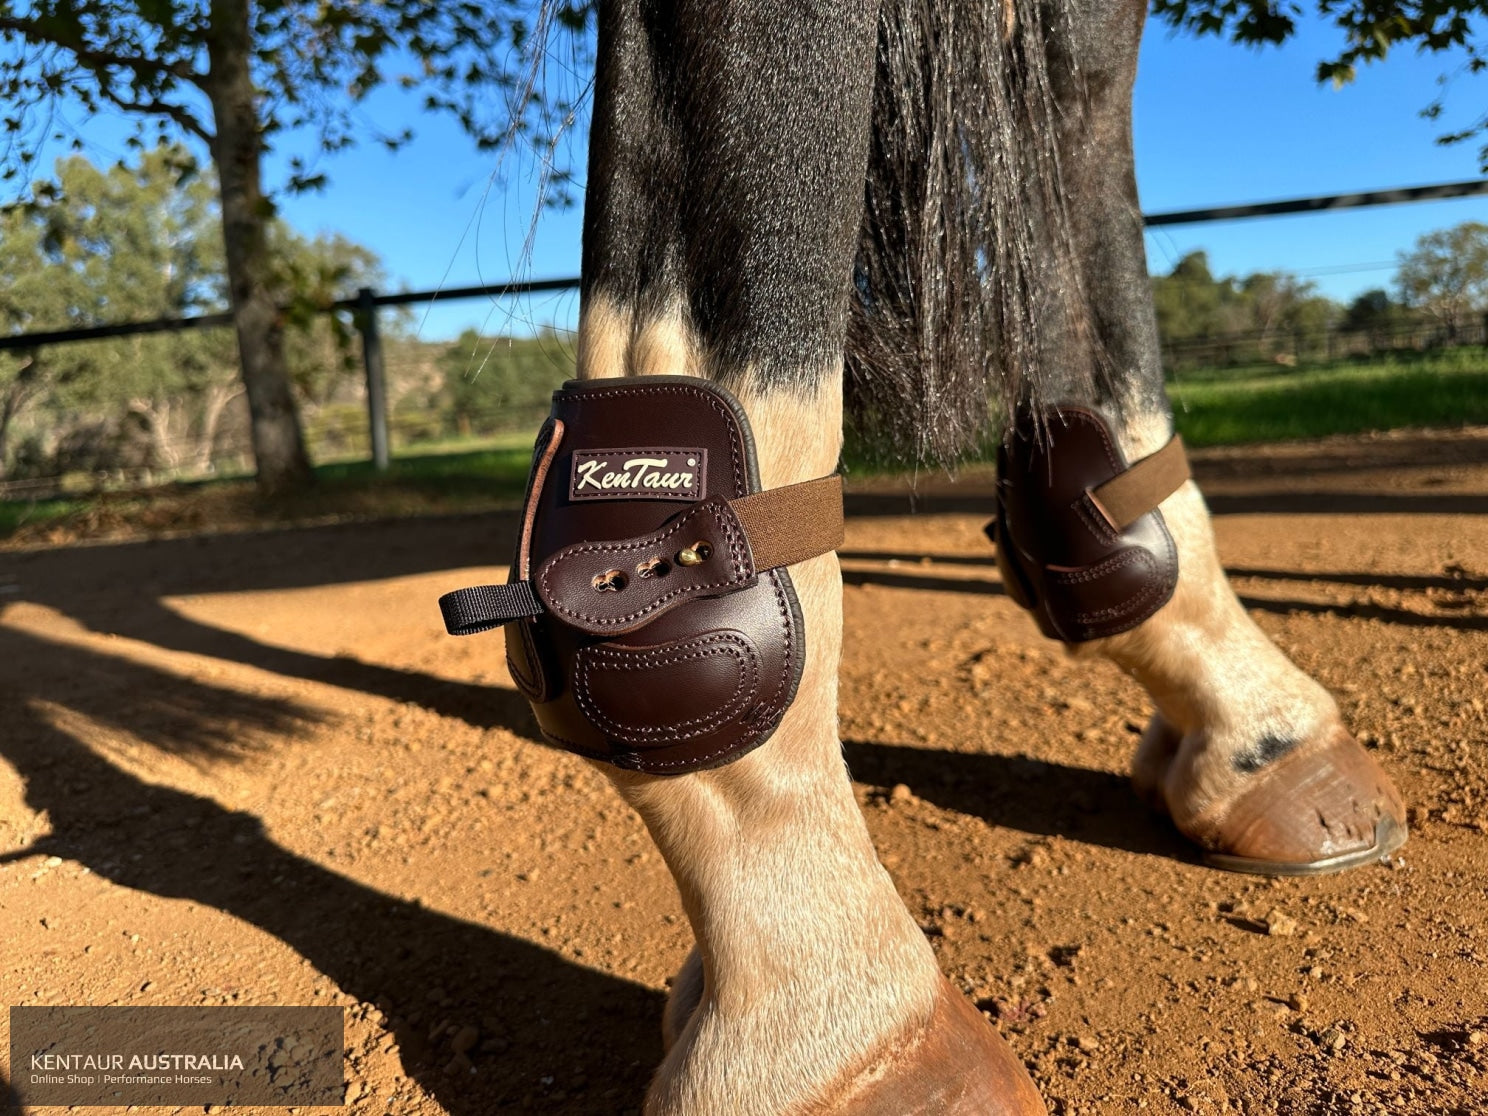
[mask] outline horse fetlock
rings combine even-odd
[[[538,439],[517,551],[509,584],[461,591],[441,600],[451,632],[464,635],[505,624],[510,674],[532,705],[544,738],[560,747],[625,769],[674,775],[736,760],[768,739],[795,697],[806,658],[804,624],[792,580],[785,568],[833,550],[841,538],[841,489],[836,476],[762,491],[750,427],[743,408],[723,389],[691,377],[653,377],[571,381],[554,395],[553,412]]]
[[[1209,517],[1196,488],[1189,483],[1163,503],[1164,518],[1179,555],[1180,577],[1168,604],[1136,628],[1090,645],[1090,651],[1106,655],[1143,684],[1159,708],[1138,746],[1132,769],[1133,784],[1144,799],[1171,815],[1178,829],[1206,850],[1206,858],[1218,867],[1269,874],[1298,874],[1341,870],[1390,852],[1405,840],[1404,811],[1398,794],[1378,765],[1345,730],[1336,703],[1323,687],[1292,663],[1255,625],[1231,590],[1216,556]]]
[[[1020,407],[998,454],[997,514],[987,530],[994,540],[1005,586],[1015,601],[1032,613],[1043,634],[1075,645],[1128,631],[1156,613],[1171,597],[1179,578],[1179,554],[1157,506],[1188,478],[1181,442],[1175,438],[1159,451],[1130,464],[1108,419],[1095,408],[1064,404],[1040,408]]]
[[[1187,483],[1162,503],[1164,520],[1177,552],[1180,574],[1168,604],[1143,623],[1129,631],[1090,644],[1089,651],[1106,656],[1138,680],[1154,699],[1164,724],[1189,742],[1189,750],[1201,758],[1197,761],[1220,785],[1230,778],[1243,779],[1276,758],[1291,744],[1317,734],[1339,720],[1337,705],[1323,687],[1296,666],[1261,632],[1236,598],[1219,563],[1207,510],[1195,485]],[[1144,763],[1161,750],[1166,733],[1153,729],[1143,741]]]

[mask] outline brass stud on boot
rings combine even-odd
[[[677,555],[677,562],[684,566],[693,566],[700,565],[710,557],[712,552],[711,545],[705,541],[698,541],[688,547],[683,548]]]

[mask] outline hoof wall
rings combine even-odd
[[[1183,748],[1176,732],[1155,717],[1133,778],[1140,793],[1168,812],[1181,832],[1204,849],[1204,863],[1227,871],[1270,876],[1312,876],[1344,871],[1386,858],[1405,843],[1407,836],[1404,805],[1393,784],[1371,755],[1338,724],[1248,776],[1233,797],[1225,797],[1196,812],[1183,809],[1170,776]]]
[[[1368,848],[1308,862],[1290,862],[1218,852],[1205,852],[1204,859],[1205,864],[1227,871],[1256,875],[1297,877],[1333,874],[1378,861],[1384,862],[1407,841],[1408,833],[1405,823],[1385,815],[1376,823],[1374,844]]]

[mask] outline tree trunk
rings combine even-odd
[[[179,455],[171,435],[170,426],[172,402],[168,399],[158,402],[148,399],[133,399],[129,405],[129,411],[140,416],[146,423],[154,450],[155,467],[174,472],[179,465]]]
[[[0,399],[0,479],[6,475],[6,465],[9,449],[9,434],[12,423],[30,399],[39,389],[39,359],[34,355],[29,355]]]
[[[243,381],[251,417],[251,433],[260,490],[273,494],[304,488],[313,481],[285,356],[283,329],[267,243],[267,228],[272,208],[261,189],[262,142],[258,106],[249,66],[251,46],[248,0],[212,0],[208,53],[211,73],[204,85],[211,102],[215,125],[212,152],[219,178],[226,265]]]
[[[203,474],[213,471],[213,453],[217,431],[222,416],[228,404],[234,400],[243,389],[241,385],[213,384],[208,389],[203,415],[200,436],[197,443],[193,464],[195,470]]]

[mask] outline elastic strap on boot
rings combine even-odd
[[[760,572],[792,565],[839,548],[844,537],[841,476],[834,475],[728,500],[718,498],[696,502],[653,534],[571,546],[545,560],[531,579],[462,589],[443,595],[438,601],[449,634],[470,635],[551,612],[576,629],[594,634],[620,634],[637,629],[685,600],[751,586]]]
[[[1156,613],[1171,597],[1178,579],[1178,553],[1158,507],[1190,478],[1181,438],[1175,436],[1156,452],[1128,466],[1108,419],[1090,407],[1059,405],[1039,410],[1021,407],[999,452],[997,516],[988,526],[1008,594],[1032,613],[1044,635],[1070,643],[1088,642],[1132,629]]]
[[[1181,435],[1175,434],[1162,448],[1135,463],[1110,481],[1091,489],[1092,499],[1118,531],[1127,528],[1142,516],[1156,510],[1160,504],[1179,489],[1192,476]]]

